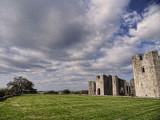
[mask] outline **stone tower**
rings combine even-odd
[[[108,75],[110,76],[103,75],[99,75],[101,76],[96,76],[96,95],[112,95],[112,76]]]
[[[96,83],[93,81],[89,81],[88,84],[88,94],[91,95],[95,95],[96,89]]]
[[[135,95],[139,97],[153,97],[155,98],[160,97],[160,57],[158,55],[158,51],[153,51],[143,54],[139,54],[135,56],[133,56],[132,60],[133,64],[134,78],[135,91]]]

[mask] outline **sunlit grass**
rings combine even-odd
[[[73,95],[23,95],[25,96],[21,96],[10,98],[3,102],[0,102],[0,120],[55,120],[92,120],[90,119],[99,120],[110,120],[114,119],[121,120],[126,120],[130,119],[137,120],[159,120],[160,118],[160,100],[158,99],[133,98],[121,97],[117,97],[95,96]]]

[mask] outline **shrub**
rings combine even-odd
[[[51,91],[46,92],[43,94],[59,94],[59,93],[53,90]]]
[[[80,91],[71,91],[71,94],[80,94]]]
[[[70,94],[70,90],[68,89],[66,89],[62,91],[64,95],[65,94]]]
[[[84,94],[88,94],[88,90],[81,90],[81,92],[79,93]]]
[[[10,90],[9,90],[5,88],[6,89],[1,89],[0,92],[0,97],[2,97],[6,96],[11,95]]]
[[[0,97],[4,97],[6,92],[3,88],[1,91],[0,89]]]

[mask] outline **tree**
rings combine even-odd
[[[66,89],[62,91],[64,95],[65,94],[70,94],[70,90],[68,89]]]
[[[46,94],[57,94],[59,93],[53,90],[50,91],[43,93]]]
[[[9,90],[6,88],[2,89],[0,91],[0,97],[3,97],[11,95],[10,90]]]
[[[36,89],[32,88],[34,87],[34,84],[30,81],[25,78],[21,77],[17,77],[19,78],[15,77],[13,83],[11,80],[7,85],[8,89],[9,88],[13,95],[20,95],[26,93],[36,93],[37,92]]]
[[[0,91],[0,97],[4,97],[5,95],[5,91],[6,90],[2,89]]]

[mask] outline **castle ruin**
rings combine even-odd
[[[118,95],[125,96],[129,96],[146,97],[150,97],[159,98],[160,96],[160,56],[158,56],[158,51],[153,51],[143,54],[139,54],[135,56],[133,56],[132,60],[133,64],[134,80],[133,78],[130,82],[130,86],[129,83],[125,80],[121,79],[116,76],[106,75],[102,75],[96,76],[96,82],[92,81],[89,81],[88,84],[89,90],[89,95],[107,95],[120,96]]]
[[[88,95],[111,95],[116,96],[120,95],[124,96],[128,94],[129,94],[128,91],[127,86],[128,88],[126,80],[123,80],[117,77],[118,76],[104,75],[98,75],[100,76],[96,76],[96,83],[93,81],[89,81],[89,92],[90,94]]]
[[[96,93],[95,94],[96,88],[96,83],[93,81],[89,81],[88,83],[89,89],[88,94],[91,95],[95,95]]]
[[[133,63],[134,78],[135,90],[135,96],[142,97],[153,97],[155,98],[160,97],[160,56],[158,56],[158,51],[153,51],[143,54],[139,54],[135,56],[134,55],[132,59]]]
[[[131,79],[130,82],[130,94],[131,96],[135,96],[135,90],[134,79]]]

